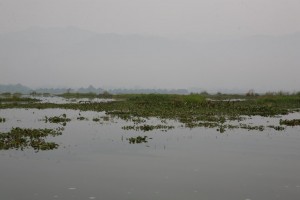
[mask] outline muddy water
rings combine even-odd
[[[233,200],[280,199],[298,200],[300,196],[300,127],[287,127],[285,131],[276,131],[267,127],[264,132],[235,129],[222,134],[213,129],[198,128],[192,129],[180,128],[180,124],[171,121],[167,124],[177,127],[167,132],[162,132],[158,130],[144,133],[134,131],[122,130],[121,127],[130,123],[118,119],[102,120],[94,123],[93,118],[100,118],[104,113],[51,109],[44,110],[30,109],[7,109],[0,111],[0,117],[6,117],[6,123],[0,123],[0,132],[7,132],[13,127],[36,128],[55,128],[63,125],[46,123],[42,119],[46,116],[56,116],[66,113],[72,120],[66,125],[62,135],[48,140],[57,142],[60,146],[57,150],[35,152],[29,149],[23,151],[15,150],[0,151],[0,199],[9,200],[45,200],[59,199],[63,200],[106,199],[147,199],[197,200],[202,199],[208,200],[223,199]],[[279,118],[269,118],[255,117],[246,122],[255,125],[278,125]],[[148,143],[136,144],[130,144],[126,138],[133,137],[138,135],[150,137]],[[296,113],[282,118],[300,118],[300,114]],[[81,121],[77,119],[80,114],[88,119]]]

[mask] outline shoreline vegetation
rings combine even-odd
[[[283,131],[288,126],[296,126],[300,125],[300,119],[280,119],[279,124],[255,125],[242,122],[247,118],[254,116],[271,117],[283,116],[295,112],[300,112],[300,93],[290,94],[281,92],[277,93],[268,93],[261,95],[250,92],[244,95],[230,94],[219,94],[212,95],[207,93],[183,95],[167,94],[124,94],[114,95],[104,92],[103,94],[85,93],[66,93],[58,96],[65,98],[86,98],[91,99],[98,98],[113,99],[113,101],[99,102],[87,101],[75,103],[66,103],[62,104],[48,103],[42,103],[34,97],[40,94],[22,97],[22,95],[10,94],[4,94],[0,95],[0,109],[20,108],[31,109],[55,109],[53,108],[87,111],[105,112],[105,117],[92,119],[95,122],[109,121],[115,118],[124,120],[129,123],[121,128],[126,131],[137,131],[141,133],[154,130],[167,131],[176,127],[169,125],[167,121],[172,120],[180,123],[182,128],[194,128],[199,127],[214,128],[220,133],[237,128],[250,130],[263,131],[268,128],[278,131]],[[17,144],[6,144],[8,140],[14,141],[8,137],[9,133],[0,133],[1,138],[7,138],[1,142],[0,149],[17,148],[23,149],[26,145],[19,144],[20,141],[24,141],[36,150],[48,150],[57,148],[57,144],[47,143],[43,140],[41,144],[37,144],[27,139],[17,138]],[[57,123],[64,126],[71,120],[64,114],[60,116],[50,117],[45,117],[44,122]],[[147,142],[147,137],[141,136],[140,137],[128,139],[129,143],[134,144]],[[162,123],[156,124],[149,124],[149,118],[157,118]],[[26,134],[33,132],[38,138],[37,130],[25,130]],[[13,129],[12,131],[18,133],[24,131],[20,129]],[[5,116],[1,116],[1,123],[5,123]],[[89,120],[79,116],[76,120]]]

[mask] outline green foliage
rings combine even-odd
[[[280,125],[295,126],[299,126],[300,124],[300,119],[285,120],[280,119],[282,120],[280,120]]]
[[[123,126],[122,129],[127,130],[144,131],[142,132],[150,131],[158,129],[158,130],[165,131],[175,128],[174,126],[160,125],[161,124],[157,125],[151,125],[143,124],[145,125],[135,126],[137,125],[131,126]]]
[[[10,97],[11,95],[11,93],[9,92],[5,92],[1,94],[1,96]]]
[[[138,137],[131,137],[126,139],[128,140],[130,144],[133,144],[146,143],[148,142],[147,136],[142,136],[144,137],[140,136],[136,136]],[[149,139],[151,139],[150,137]]]
[[[245,124],[240,123],[240,128],[250,130],[254,130],[263,131],[264,130],[264,126],[260,125],[261,126],[253,126]]]
[[[88,119],[82,116],[76,118],[81,121],[83,120],[87,120]]]
[[[270,125],[266,127],[273,128],[274,130],[281,131],[285,130],[286,129],[282,126],[278,126]]]
[[[8,103],[15,103],[13,102],[19,103],[17,102],[24,103],[29,103],[38,102],[41,100],[31,98],[23,97],[22,96],[18,94],[13,94],[15,95],[12,95],[0,97],[0,104],[1,102]]]
[[[205,97],[201,95],[197,94],[192,94],[188,95],[183,95],[181,96],[183,101],[187,103],[192,103],[197,104],[201,103],[205,101]]]
[[[30,147],[37,151],[42,150],[49,150],[56,149],[59,145],[53,142],[46,142],[46,138],[49,136],[53,136],[54,137],[62,134],[59,130],[49,129],[25,129],[17,127],[15,128],[11,128],[13,129],[9,132],[4,133],[0,133],[0,150],[19,149],[23,150],[25,148],[30,148]]]
[[[299,95],[264,95],[262,96],[261,97],[257,99],[259,100],[268,101],[275,101],[280,103],[283,102],[294,102],[299,103],[300,98]]]
[[[5,118],[1,118],[0,116],[0,123],[4,123],[6,120]]]
[[[93,118],[92,120],[96,122],[99,122],[100,120],[100,118]]]
[[[46,124],[47,122],[54,123],[58,123],[63,125],[64,126],[65,126],[67,122],[71,121],[72,120],[68,118],[67,119],[66,114],[63,114],[59,116],[47,117],[46,115],[45,120]]]
[[[128,121],[132,121],[136,124],[141,123],[138,119],[145,119],[151,117],[156,117],[162,120],[167,119],[171,119],[179,121],[186,127],[192,128],[195,127],[217,127],[220,132],[226,129],[234,128],[224,124],[225,122],[235,120],[242,121],[245,116],[262,116],[269,117],[279,115],[284,115],[294,111],[300,108],[300,95],[295,94],[289,95],[280,95],[266,96],[266,95],[246,97],[245,95],[227,95],[219,94],[218,98],[222,100],[212,100],[210,95],[208,100],[202,95],[197,94],[183,95],[151,94],[127,94],[125,95],[115,95],[114,98],[116,101],[101,103],[96,103],[82,104],[78,103],[66,104],[53,104],[49,103],[39,104],[32,103],[24,104],[0,104],[0,108],[36,108],[40,109],[53,108],[72,109],[86,111],[90,110],[100,112],[104,112],[111,117],[116,117]],[[238,128],[246,128],[252,130],[261,130],[260,127],[252,129],[252,127],[240,125]],[[94,121],[100,121],[100,118],[95,118]],[[244,97],[244,100],[235,100]],[[135,125],[133,129],[138,128]]]
[[[126,95],[129,101],[135,102],[141,104],[161,104],[159,105],[166,104],[173,105],[192,104],[197,104],[201,103],[205,101],[205,98],[201,95],[196,94],[184,95],[179,95],[155,94],[140,94],[138,95]]]

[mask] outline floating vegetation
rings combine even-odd
[[[221,126],[216,130],[220,132],[220,133],[224,133],[226,129],[225,130],[225,126]]]
[[[109,121],[110,120],[109,116],[104,116],[100,117],[103,121]]]
[[[93,118],[92,120],[96,122],[99,122],[100,120],[100,118]]]
[[[190,128],[201,127],[210,128],[214,128],[219,126],[219,123],[213,122],[187,122],[186,124],[185,122],[185,127]]]
[[[135,123],[133,124],[137,124],[144,123],[146,122],[146,120],[140,117],[134,117],[130,120],[133,120],[131,121]]]
[[[143,124],[145,125],[137,126],[136,125],[130,126],[123,126],[122,129],[125,130],[129,130],[142,131],[146,132],[147,131],[158,130],[156,129],[163,131],[165,131],[176,128],[174,126],[160,125],[161,124],[157,125],[151,125]]]
[[[19,95],[0,97],[0,109],[13,108],[23,108],[28,109],[32,108],[45,109],[52,108],[69,109],[81,111],[88,111],[105,112],[106,115],[92,118],[93,121],[102,123],[112,121],[116,118],[124,120],[132,125],[123,126],[122,130],[130,130],[147,132],[155,130],[166,131],[176,128],[168,124],[169,120],[181,123],[181,127],[190,128],[202,127],[207,128],[213,128],[222,133],[230,129],[244,129],[258,131],[264,131],[267,127],[279,131],[285,130],[286,126],[295,126],[300,125],[300,119],[284,120],[280,120],[279,126],[272,125],[266,126],[256,126],[250,123],[240,123],[249,117],[254,116],[274,117],[280,115],[284,115],[293,112],[299,112],[300,104],[300,95],[287,95],[283,94],[279,95],[261,95],[263,96],[252,95],[248,96],[236,95],[231,96],[218,94],[216,97],[221,99],[214,99],[213,94],[208,97],[213,100],[208,100],[206,95],[193,94],[189,95],[137,94],[135,95],[120,95],[114,96],[116,100],[111,102],[69,103],[62,104],[46,103],[37,103],[30,98],[26,99],[19,96]],[[45,141],[48,136],[56,136],[61,134],[64,127],[55,129],[31,129],[13,128],[9,133],[0,133],[0,150],[9,149],[19,149],[32,148],[37,151],[42,150],[49,150],[58,148],[58,144]],[[47,117],[43,120],[50,123],[56,123],[65,126],[67,122],[71,121],[65,113],[59,116]],[[138,136],[125,139],[131,144],[147,143],[150,138],[147,136]],[[151,125],[146,121],[152,118],[160,119],[161,124]],[[79,113],[76,120],[88,120]],[[6,122],[5,118],[0,117],[0,123]],[[229,98],[242,99],[244,101],[234,101]],[[12,103],[2,103],[4,100]],[[17,103],[23,101],[27,103]]]
[[[6,120],[5,118],[1,118],[0,116],[0,123],[4,123]]]
[[[285,120],[280,119],[280,125],[293,126],[299,126],[300,124],[300,119]]]
[[[71,121],[72,120],[68,118],[67,119],[66,114],[63,114],[59,116],[49,117],[46,116],[45,119],[46,124],[47,122],[54,123],[58,123],[63,125],[64,126],[65,126],[67,122]]]
[[[274,130],[281,131],[285,130],[285,127],[281,126],[278,126],[270,125],[266,127],[273,128]]]
[[[112,119],[108,116],[103,116],[99,117],[94,117],[92,120],[95,122],[101,122],[101,124],[104,122],[108,122]]]
[[[133,144],[146,143],[148,142],[148,139],[152,139],[153,138],[148,138],[148,136],[142,136],[144,137],[140,136],[136,136],[138,137],[134,137],[126,138],[126,140],[128,140],[130,144]]]
[[[240,128],[249,130],[253,130],[264,131],[265,127],[263,125],[257,126],[253,126],[245,124],[240,123]]]
[[[198,127],[217,128],[221,131],[229,129],[228,125],[223,125],[229,121],[243,121],[246,116],[254,116],[273,117],[279,115],[285,115],[295,111],[300,108],[300,94],[271,93],[272,95],[268,94],[262,95],[233,95],[219,94],[215,95],[201,94],[179,95],[155,94],[133,94],[115,95],[111,96],[117,101],[84,104],[76,103],[57,104],[51,103],[6,104],[0,104],[0,109],[9,108],[36,108],[40,109],[53,108],[70,109],[84,111],[88,111],[105,112],[110,118],[118,118],[127,121],[132,121],[134,124],[133,128],[127,127],[123,129],[132,129],[143,130],[143,128],[137,128],[139,124],[146,123],[146,119],[153,117],[158,118],[162,121],[169,120],[176,120],[183,124],[183,127],[193,128]],[[247,125],[243,124],[240,128],[251,130],[263,130],[265,127]],[[95,121],[106,120],[98,118],[92,119]],[[145,126],[145,131],[152,128]],[[237,101],[233,99],[244,99]],[[297,125],[297,120],[296,122],[291,124]]]
[[[53,136],[54,137],[62,134],[61,129],[59,128],[55,130],[53,129],[25,129],[17,127],[15,128],[11,128],[13,129],[9,132],[4,133],[0,133],[0,150],[7,150],[12,149],[23,150],[26,148],[30,148],[30,147],[37,151],[42,150],[50,150],[58,148],[59,145],[53,142],[46,142],[46,138],[49,136]]]
[[[24,97],[22,97],[22,95],[18,93],[13,94],[7,93],[9,94],[2,94],[0,98],[0,105],[3,101],[3,103],[30,103],[39,102],[40,100],[32,98]]]
[[[78,117],[77,116],[77,120],[81,120],[80,121],[84,120],[88,120],[88,119],[82,116]]]

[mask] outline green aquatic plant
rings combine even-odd
[[[298,119],[286,120],[288,119],[284,120],[280,119],[280,125],[293,126],[299,126],[300,124],[300,119]]]
[[[240,123],[240,127],[241,129],[254,130],[262,131],[266,128],[262,125],[258,126],[253,126],[245,124]]]
[[[219,124],[215,122],[209,122],[211,121],[205,122],[199,122],[195,121],[192,121],[184,123],[185,125],[185,127],[190,128],[201,127],[210,128],[214,128],[219,126]]]
[[[10,96],[6,96],[0,97],[0,104],[3,103],[30,103],[40,102],[40,100],[32,98],[24,97],[23,97],[19,95],[14,95]]]
[[[67,122],[71,121],[71,119],[67,118],[66,114],[63,114],[59,116],[47,117],[46,115],[45,120],[46,124],[47,122],[54,123],[58,123],[63,125],[64,126],[65,126]]]
[[[99,122],[100,120],[100,118],[93,118],[92,120],[96,122]]]
[[[167,131],[168,130],[176,128],[174,126],[160,125],[161,124],[157,125],[151,125],[143,124],[145,125],[136,126],[138,125],[129,126],[131,125],[127,126],[123,126],[122,129],[125,130],[130,130],[141,131],[145,132],[155,130]]]
[[[101,122],[99,123],[103,124],[103,122],[108,122],[112,119],[110,117],[106,115],[107,116],[94,117],[92,120],[95,122]]]
[[[135,137],[131,137],[126,139],[128,140],[130,144],[133,144],[146,143],[148,142],[148,139],[152,139],[153,138],[148,138],[148,136],[139,136]]]
[[[268,127],[278,131],[282,131],[285,130],[285,127],[281,126],[268,125],[270,126],[266,126]]]
[[[220,126],[219,127],[217,130],[218,131],[221,133],[224,133],[226,129],[225,130],[226,127],[222,125]]]
[[[226,125],[225,127],[226,122],[233,121],[241,122],[248,117],[253,116],[273,117],[279,115],[284,115],[299,110],[300,106],[300,95],[293,94],[267,95],[252,96],[219,94],[215,95],[203,94],[178,95],[156,94],[127,94],[125,95],[113,95],[115,101],[109,102],[94,103],[92,102],[87,104],[73,103],[60,104],[46,103],[6,104],[0,104],[0,109],[11,108],[36,108],[40,109],[53,108],[70,109],[84,111],[88,111],[105,112],[109,119],[116,118],[132,122],[136,125],[146,123],[146,119],[153,117],[163,121],[168,120],[174,120],[182,123],[183,127],[193,128],[198,127],[217,128],[222,131],[230,128]],[[242,125],[240,128],[244,128],[250,130],[262,130],[263,128]],[[97,120],[95,117],[94,121],[99,121],[103,119]],[[150,128],[146,126],[144,130]],[[133,129],[137,127],[135,125]]]
[[[109,116],[104,116],[100,117],[103,121],[109,121],[110,120]]]
[[[46,142],[46,138],[49,136],[53,136],[54,137],[62,134],[61,129],[30,129],[15,127],[17,128],[12,128],[10,132],[2,133],[0,133],[0,150],[18,149],[23,150],[26,148],[32,148],[36,151],[43,150],[50,150],[58,148],[59,145],[53,142]]]
[[[131,121],[135,123],[133,124],[137,124],[144,123],[146,122],[146,120],[140,117],[134,117],[130,120],[133,120]]]
[[[79,117],[77,117],[77,119],[83,121],[81,120],[86,120],[88,119],[82,116]]]

